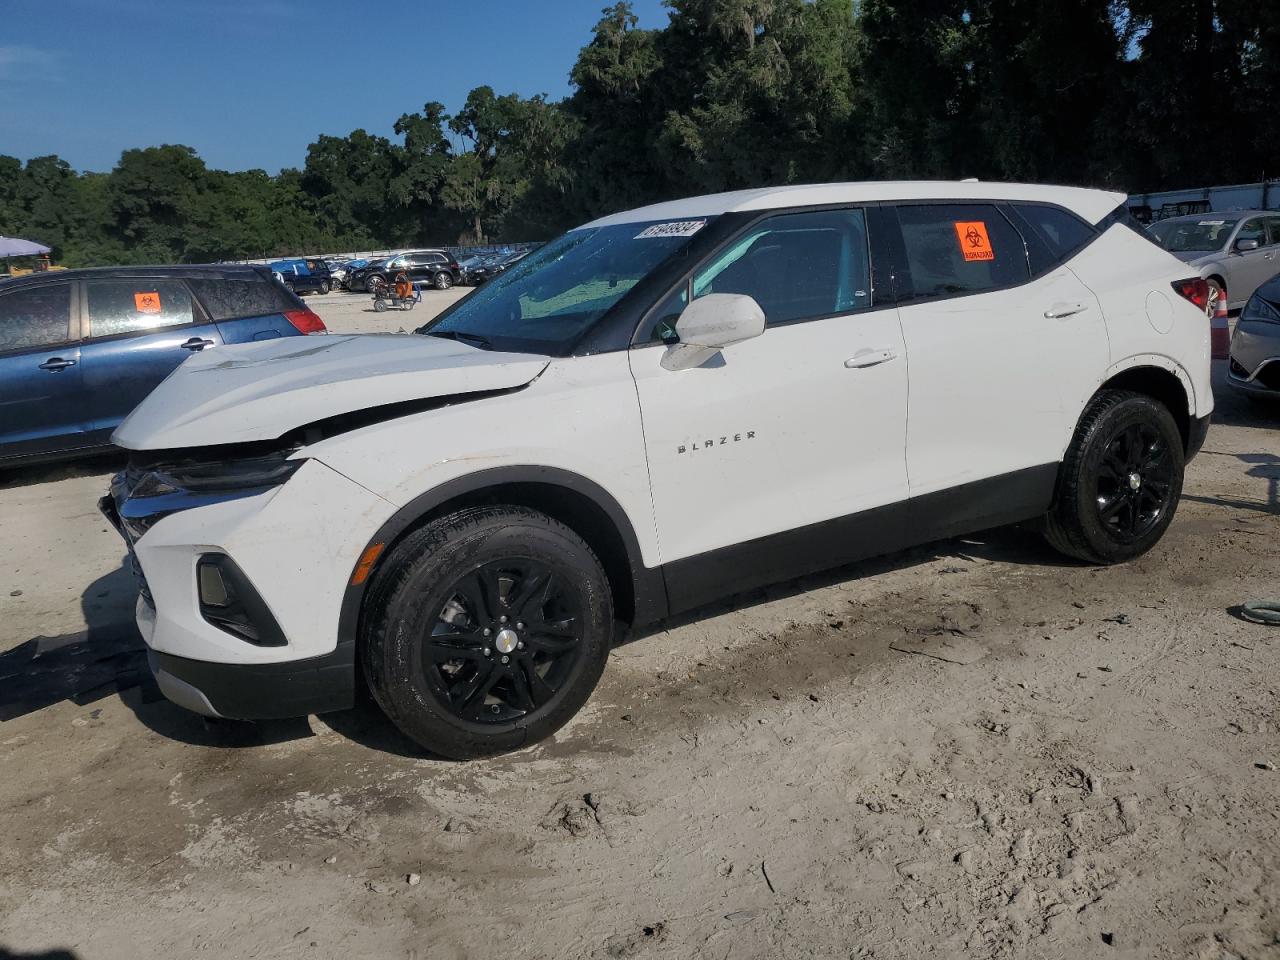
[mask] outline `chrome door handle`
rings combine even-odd
[[[858,352],[855,356],[844,361],[844,367],[852,369],[857,369],[870,367],[896,359],[898,355],[897,351],[890,349],[865,349]]]
[[[195,352],[197,352],[214,345],[214,340],[193,337],[179,346],[184,349]]]
[[[75,359],[69,360],[58,357],[54,357],[40,364],[39,369],[53,372],[57,372],[74,365],[78,362]]]
[[[1048,319],[1060,319],[1084,312],[1088,309],[1087,305],[1082,303],[1056,303],[1044,312],[1043,316]]]

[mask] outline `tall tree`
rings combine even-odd
[[[441,221],[440,196],[452,160],[452,148],[443,126],[447,119],[443,104],[433,101],[425,104],[422,112],[402,115],[395,123],[394,131],[405,139],[400,154],[399,172],[388,184],[391,199],[409,209],[418,227],[419,241],[424,242],[441,237]]]

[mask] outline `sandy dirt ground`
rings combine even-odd
[[[64,949],[81,958],[222,957],[584,958],[1187,958],[1226,960],[1280,957],[1280,630],[1240,621],[1233,608],[1247,598],[1280,597],[1280,426],[1220,389],[1218,415],[1169,535],[1154,553],[1121,569],[1064,564],[1031,531],[1016,529],[951,541],[741,597],[621,645],[587,710],[551,741],[506,758],[460,765],[426,758],[370,710],[265,725],[211,724],[166,703],[146,675],[121,545],[94,511],[113,461],[25,470],[0,481],[0,956]],[[364,314],[367,298],[337,294],[311,301],[334,329],[399,329],[398,314]]]

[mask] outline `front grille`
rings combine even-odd
[[[1276,390],[1280,390],[1280,361],[1272,360],[1264,365],[1257,374],[1256,381],[1269,389]]]

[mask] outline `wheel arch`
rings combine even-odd
[[[466,507],[492,503],[505,503],[537,509],[569,527],[593,548],[605,569],[614,598],[616,618],[629,627],[660,620],[667,614],[667,596],[661,569],[645,568],[637,537],[628,515],[613,496],[590,479],[558,468],[510,466],[483,470],[445,483],[411,500],[390,517],[370,540],[368,545],[384,544],[379,561],[407,534],[436,518]],[[360,583],[353,583],[359,564],[353,568],[341,605],[338,628],[338,645],[357,641],[366,588],[380,570],[377,561]]]
[[[1094,395],[1105,390],[1117,389],[1128,390],[1148,396],[1164,405],[1171,413],[1182,437],[1184,451],[1189,451],[1193,444],[1192,428],[1196,410],[1195,393],[1190,378],[1178,364],[1168,358],[1155,356],[1133,357],[1112,368]]]

